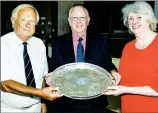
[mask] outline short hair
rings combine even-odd
[[[139,14],[144,14],[144,15],[148,16],[148,20],[147,21],[149,24],[149,26],[152,31],[156,31],[157,26],[157,22],[158,22],[154,14],[154,12],[151,6],[146,2],[136,2],[129,4],[125,5],[122,9],[123,19],[123,24],[127,27],[128,27],[128,23],[127,21],[128,15],[131,11],[132,12]]]
[[[40,19],[39,14],[37,10],[33,5],[27,4],[20,4],[22,5],[18,5],[12,12],[12,17],[16,19],[17,17],[17,15],[19,11],[20,10],[27,7],[31,8],[35,11],[37,19],[36,21],[36,25],[39,21],[39,17]]]
[[[83,4],[74,4],[73,6],[69,11],[69,18],[71,16],[72,10],[76,7],[82,7],[85,11],[87,16],[89,17],[89,13],[87,9],[85,8]]]
[[[84,5],[85,4],[73,4],[73,7],[77,6],[81,6],[85,8]]]

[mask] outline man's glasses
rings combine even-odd
[[[77,21],[79,18],[80,21],[84,21],[88,18],[86,17],[71,17],[69,18],[73,21]]]

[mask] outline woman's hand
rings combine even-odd
[[[118,85],[120,86],[111,86],[107,88],[107,91],[103,92],[103,95],[112,95],[117,96],[123,94],[127,92],[127,87],[125,86]]]

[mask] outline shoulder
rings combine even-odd
[[[101,43],[106,42],[106,35],[99,33],[87,33],[87,39],[90,40],[95,40],[97,42]]]
[[[61,35],[56,38],[56,40],[67,40],[68,38],[72,39],[72,33],[70,33],[72,32]]]
[[[136,40],[137,39],[135,39],[131,41],[126,44],[124,48],[124,51],[127,50],[131,49],[134,45]]]
[[[157,32],[155,37],[158,43],[158,34]]]
[[[43,43],[43,42],[40,38],[33,36],[32,37],[33,41],[39,43]]]
[[[12,39],[10,38],[16,34],[14,32],[10,32],[6,34],[1,37],[1,41],[4,42],[10,39]]]
[[[107,43],[106,40],[106,35],[99,33],[87,33],[87,39],[85,40],[89,41],[94,42],[97,44],[103,44]]]
[[[100,37],[102,39],[106,38],[105,37],[105,35],[100,33],[94,33],[88,32],[87,35],[89,37],[96,38]]]
[[[15,34],[14,32],[9,32],[11,33],[8,33],[2,36],[1,39],[1,48],[6,47],[4,46],[8,47],[12,41],[13,38],[14,40],[13,36],[14,38]]]
[[[32,35],[30,42],[32,45],[40,47],[44,47],[45,49],[45,44],[44,43],[40,38],[33,36]]]
[[[133,40],[128,42],[125,46],[129,47],[133,45],[134,44],[136,40],[135,39]]]
[[[6,57],[6,53],[7,55],[9,53],[11,48],[12,48],[12,45],[11,45],[14,40],[15,34],[14,32],[9,32],[11,33],[8,33],[2,36],[1,39],[1,55]]]
[[[72,32],[71,32],[58,36],[58,38],[65,37],[67,37],[72,36]]]
[[[54,38],[52,42],[58,44],[58,42],[61,46],[61,44],[66,42],[72,40],[72,33],[68,33],[64,34],[60,36],[58,36],[55,40]]]

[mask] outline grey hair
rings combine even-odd
[[[143,14],[147,16],[148,18],[147,22],[149,23],[149,26],[152,31],[156,31],[158,21],[157,20],[154,14],[154,12],[151,6],[146,2],[136,2],[129,4],[125,5],[122,9],[123,19],[123,23],[127,28],[128,26],[128,21],[127,23],[128,14],[131,12],[139,14]]]
[[[76,7],[81,7],[85,10],[87,17],[89,17],[89,13],[87,9],[85,7],[81,6],[73,6],[69,11],[69,19],[71,16],[72,10]]]
[[[12,16],[15,20],[17,17],[17,15],[19,11],[20,10],[24,8],[29,7],[33,9],[36,13],[37,20],[36,21],[36,25],[39,21],[39,17],[40,19],[39,14],[37,10],[33,5],[27,4],[20,4],[22,5],[18,5],[12,12]]]

